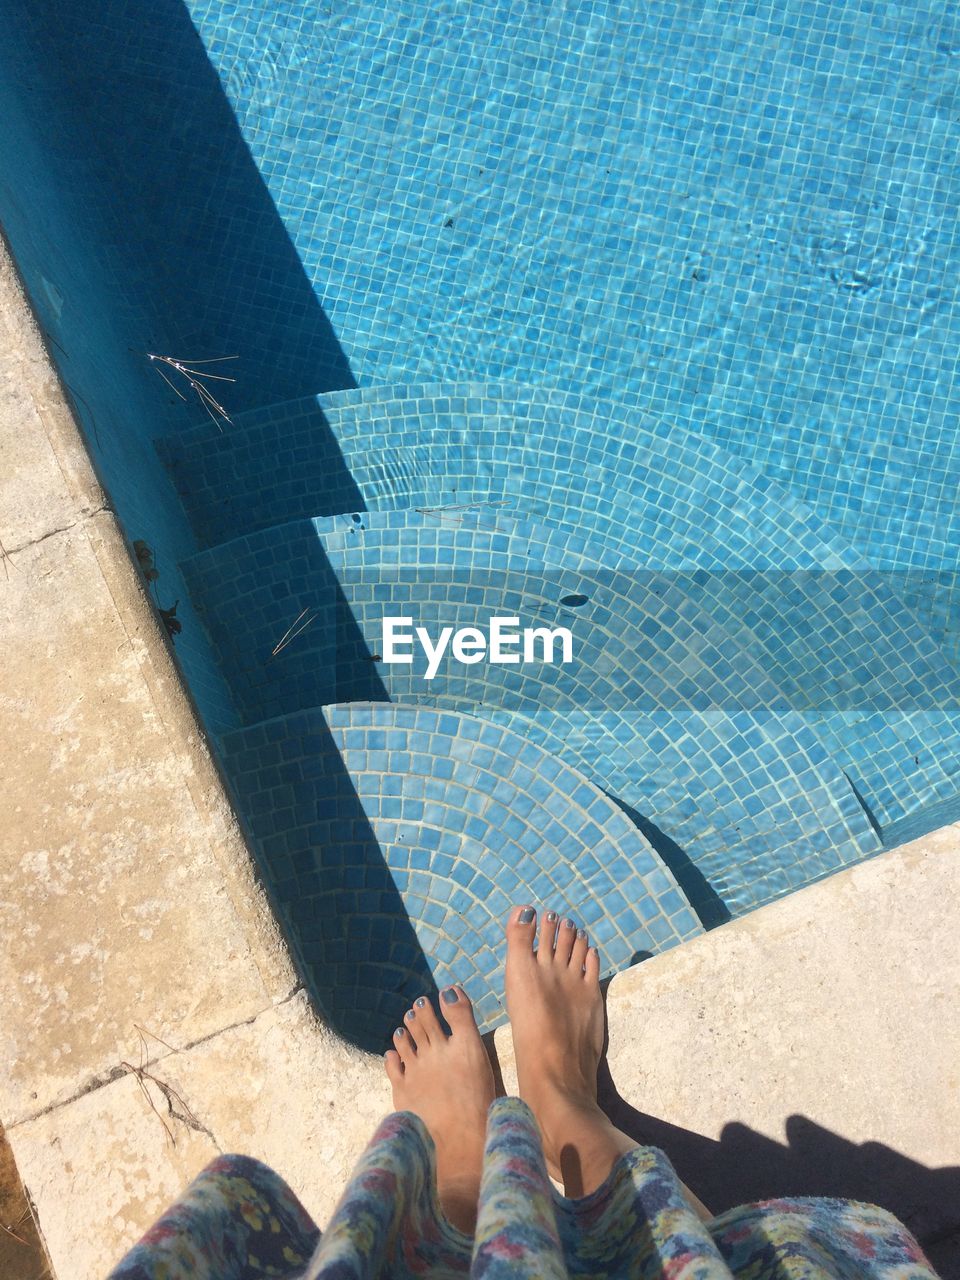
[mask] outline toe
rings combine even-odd
[[[588,951],[588,937],[586,931],[582,928],[577,930],[570,961],[571,967],[578,972],[582,972]]]
[[[550,964],[554,963],[557,925],[559,917],[555,911],[550,910],[545,913],[541,927],[538,941],[537,954],[538,961],[542,964]]]
[[[403,1024],[406,1039],[412,1042],[414,1051],[418,1050],[426,1041],[425,1030],[418,1025],[419,1020],[415,1009],[412,1007],[404,1013]]]
[[[555,958],[557,962],[564,966],[569,964],[576,937],[577,928],[574,919],[567,917],[560,922],[558,930],[555,949]]]
[[[587,981],[595,984],[599,982],[600,968],[600,961],[598,949],[594,946],[588,948],[584,964],[584,976]]]
[[[416,1058],[416,1043],[404,1027],[399,1027],[395,1030],[393,1039],[394,1047],[404,1067],[408,1067]]]
[[[440,1027],[438,1019],[429,997],[421,996],[414,1003],[412,1025],[408,1022],[408,1029],[416,1038],[418,1051],[443,1038],[443,1033]]]
[[[462,1035],[470,1030],[477,1031],[475,1019],[471,1003],[462,987],[458,986],[444,988],[441,994],[441,1010],[454,1035]]]
[[[536,911],[530,905],[512,908],[506,927],[506,933],[508,956],[514,964],[524,957],[532,958],[537,925]]]
[[[388,1049],[385,1055],[385,1071],[392,1085],[398,1085],[402,1080],[404,1071],[402,1061],[398,1052],[393,1049]]]

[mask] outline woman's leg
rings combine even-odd
[[[532,907],[513,908],[507,924],[506,998],[515,1048],[520,1096],[531,1106],[540,1127],[550,1174],[562,1182],[568,1197],[581,1197],[601,1186],[618,1158],[638,1145],[609,1121],[597,1103],[597,1073],[603,1046],[603,1006],[599,983],[599,954],[573,920],[547,911],[535,951],[536,914]],[[684,1188],[693,1208],[708,1221],[710,1213]]]
[[[453,1034],[446,1036],[428,998],[422,996],[405,1016],[404,1025],[394,1033],[394,1048],[386,1052],[386,1070],[392,1086],[394,1109],[415,1113],[427,1127],[436,1148],[438,1199],[449,1222],[469,1235],[473,1233],[476,1221],[488,1109],[495,1093],[492,1070],[466,994],[459,986],[442,991],[443,1012]]]

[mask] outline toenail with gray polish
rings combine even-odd
[[[574,920],[567,918],[563,922],[565,928],[572,929],[576,928]]]
[[[426,1004],[426,997],[419,997],[415,1002],[417,1008],[423,1008]]]
[[[528,924],[533,921],[535,912],[533,908],[525,908],[519,913],[518,922],[522,924]]]
[[[394,1037],[402,1037],[405,1033],[404,1027],[397,1027],[394,1033]]]
[[[406,1020],[413,1020],[415,1017],[415,1011],[412,1009],[405,1014]]]
[[[584,929],[581,928],[577,930],[577,939],[585,939],[587,935]]]
[[[457,992],[452,988],[447,988],[442,993],[442,999],[447,1003],[453,1003],[458,1001],[459,997]]]
[[[547,911],[546,918],[547,922],[555,922],[557,919],[557,913],[552,911]]]

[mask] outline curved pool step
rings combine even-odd
[[[602,520],[617,522],[624,497],[630,497],[630,533],[652,566],[677,568],[681,562],[728,567],[830,568],[859,563],[801,502],[700,436],[617,402],[515,384],[453,384],[427,387],[372,387],[308,397],[242,414],[221,432],[212,422],[155,442],[178,488],[201,546],[208,546],[277,522],[360,510],[452,504],[513,496],[527,503],[572,501]]]
[[[450,500],[515,501],[544,524],[573,525],[583,536],[633,559],[642,568],[701,569],[700,578],[683,589],[724,623],[737,646],[765,668],[845,770],[881,830],[955,794],[960,763],[960,677],[879,574],[870,572],[826,535],[807,509],[703,441],[620,407],[549,391],[501,387],[415,392],[399,397],[389,389],[342,392],[324,398],[325,419],[366,505],[391,509],[411,499],[426,506]],[[277,446],[287,427],[295,440],[307,401],[284,406],[271,426]],[[230,450],[213,427],[191,435],[199,449]],[[266,420],[254,414],[238,428],[250,432]]]
[[[960,763],[960,677],[924,634],[908,608],[887,590],[882,575],[861,571],[692,570],[669,574],[683,599],[727,631],[727,655],[761,668],[810,727],[848,777],[881,830],[955,794]],[[640,556],[629,534],[633,505],[630,496],[620,498],[620,521],[575,507],[571,504],[506,497],[487,505],[503,519],[509,515],[531,521],[537,538],[554,538],[553,564],[566,566],[570,555],[642,575],[653,572]],[[392,528],[423,521],[431,512],[423,509],[412,512],[366,512],[314,522],[321,537],[355,540],[364,528]],[[195,563],[210,565],[196,597],[234,580],[229,551],[201,553]],[[296,598],[299,568],[287,557],[290,581],[271,585],[275,595]],[[469,503],[433,511],[436,520],[464,522]],[[263,662],[252,650],[237,662]],[[279,553],[255,543],[268,561]],[[229,635],[218,638],[225,653],[230,647]]]
[[[223,759],[270,887],[319,1006],[338,1032],[369,1050],[382,1051],[412,1000],[434,985],[464,984],[484,1031],[503,1021],[503,924],[511,904],[529,902],[574,914],[601,950],[602,969],[608,974],[703,931],[669,870],[620,809],[593,784],[532,742],[474,716],[422,706],[357,703],[306,710],[227,734],[221,741]]]
[[[555,390],[507,383],[370,387],[302,398],[239,415],[228,433],[208,422],[159,444],[176,477],[202,545],[297,516],[368,508],[445,505],[519,494],[532,504],[544,495],[542,465],[559,451],[562,465],[577,457],[587,470],[566,466],[578,504],[597,520],[622,519],[633,544],[652,565],[745,568],[790,572],[798,568],[865,571],[872,596],[905,604],[914,639],[949,672],[948,685],[960,671],[958,631],[951,623],[960,607],[951,574],[905,565],[906,572],[892,573],[889,548],[871,571],[873,548],[848,542],[814,507],[757,468],[698,435],[628,406]],[[914,757],[935,759],[923,746],[929,735],[904,723],[895,733],[904,763],[892,771],[902,777],[890,791],[891,806],[878,798],[878,815],[887,823],[903,818],[894,796],[905,785],[914,809],[947,798],[957,783],[953,769],[934,783],[918,777],[908,762]],[[926,702],[947,707],[936,721],[941,734],[960,713],[952,692],[937,678],[926,686]],[[653,442],[653,467],[638,480],[631,452],[636,442]],[[647,512],[618,512],[621,490],[643,496]],[[521,463],[516,440],[530,432],[522,481],[511,484]],[[265,488],[258,457],[282,459]],[[835,727],[839,743],[857,744],[839,716]],[[570,501],[555,485],[549,501]],[[598,465],[597,435],[608,452]]]
[[[668,866],[706,928],[713,928],[877,853],[884,847],[845,775],[828,759],[817,776],[792,774],[780,760],[768,767],[777,787],[750,792],[738,802],[739,812],[714,813],[712,821],[697,812],[693,843],[686,845],[676,838],[691,828],[705,779],[695,779],[693,794],[682,785],[660,790],[644,813],[626,799],[637,786],[637,764],[598,759],[597,744],[590,733],[574,733],[562,718],[528,702],[523,707],[496,705],[462,696],[430,693],[428,705],[481,716],[510,728],[577,768],[620,805]],[[706,730],[721,742],[732,742],[745,726],[718,712]],[[782,734],[754,724],[749,731],[755,746],[766,745],[772,759],[783,744]],[[687,739],[703,742],[704,723],[689,719]],[[780,810],[777,814],[747,811],[759,797]],[[427,696],[410,690],[398,698],[402,704],[427,702]],[[788,796],[793,813],[785,819],[781,805]],[[707,774],[706,785],[716,785],[716,769]],[[741,779],[734,769],[733,785]],[[812,785],[812,793],[798,788]],[[646,791],[637,802],[647,802]]]
[[[644,568],[701,569],[699,580],[684,587],[727,627],[738,644],[760,662],[850,776],[880,828],[887,828],[957,794],[960,771],[960,674],[881,571],[870,570],[860,555],[826,530],[811,510],[721,451],[645,415],[640,418],[650,434],[634,445],[618,435],[607,405],[598,416],[596,402],[546,391],[512,418],[508,409],[512,392],[497,400],[490,389],[471,400],[431,392],[393,400],[389,389],[367,396],[341,391],[327,410],[346,458],[359,432],[374,443],[366,429],[369,415],[376,415],[387,458],[393,445],[410,447],[445,414],[460,422],[466,457],[462,476],[447,476],[448,488],[477,487],[491,476],[490,494],[515,499],[544,523],[565,523]],[[358,453],[354,472],[371,506],[395,504],[398,486],[374,474]],[[531,418],[544,425],[544,439],[528,428]]]
[[[612,555],[505,509],[479,507],[447,513],[369,513],[359,519],[294,522],[202,553],[183,565],[239,704],[250,721],[326,701],[459,698],[463,708],[488,716],[495,707],[535,723],[539,743],[581,770],[631,812],[655,827],[691,873],[688,892],[710,923],[750,909],[879,848],[879,840],[847,779],[762,670],[731,645],[729,636],[667,574],[624,572]],[[443,663],[429,681],[422,650],[409,666],[377,661],[383,615],[414,617],[435,638],[442,627],[485,626],[492,615],[519,617],[523,626],[568,627],[573,637],[574,661],[550,664]],[[307,625],[274,655],[277,642],[301,615]]]

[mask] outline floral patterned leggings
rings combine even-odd
[[[223,1156],[211,1163],[111,1273],[109,1280],[351,1280],[475,1277],[548,1280],[586,1276],[594,1280],[731,1280],[936,1280],[914,1237],[893,1215],[879,1208],[846,1200],[801,1198],[768,1201],[732,1209],[704,1224],[689,1206],[669,1159],[657,1148],[639,1147],[620,1159],[603,1185],[587,1197],[572,1201],[556,1193],[547,1176],[537,1126],[524,1102],[502,1097],[491,1104],[475,1238],[463,1235],[445,1220],[436,1201],[433,1143],[418,1117],[396,1112],[382,1121],[357,1166],[323,1235],[288,1187],[271,1169],[246,1156]]]

